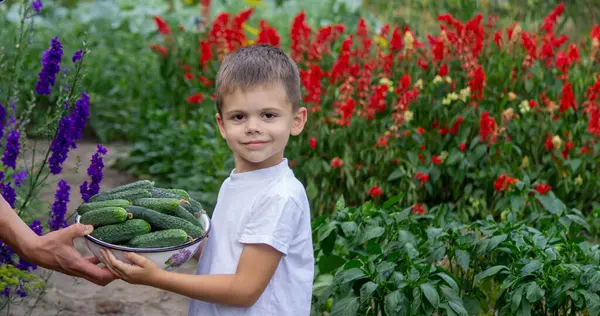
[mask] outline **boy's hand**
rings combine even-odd
[[[125,253],[125,257],[134,264],[129,264],[116,259],[112,253],[104,249],[101,249],[102,261],[113,274],[119,278],[131,284],[142,284],[147,285],[151,282],[149,277],[156,275],[159,269],[153,261],[134,253]]]

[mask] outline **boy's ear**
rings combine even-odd
[[[216,113],[215,117],[218,125],[221,136],[225,139],[226,137],[226,132],[225,130],[223,121],[221,115],[218,113]]]
[[[301,107],[297,110],[296,110],[294,114],[292,126],[291,133],[294,136],[298,136],[302,131],[304,127],[307,120],[307,110],[305,107]]]

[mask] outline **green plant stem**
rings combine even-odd
[[[23,12],[22,13],[20,24],[19,39],[17,43],[16,42],[17,49],[21,50],[24,32],[24,24],[27,11],[27,8],[23,3],[22,8]],[[19,81],[19,77],[18,76],[19,72],[16,71],[18,63],[22,54],[21,53],[17,53],[14,60],[13,67],[13,71],[16,75],[14,79],[13,80],[15,84],[16,85],[17,85]],[[10,100],[11,94],[11,89],[12,85],[9,85],[7,95]]]

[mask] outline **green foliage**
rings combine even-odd
[[[493,310],[503,315],[552,314],[559,311],[584,312],[597,316],[600,311],[600,287],[596,284],[600,277],[600,249],[582,237],[589,236],[588,225],[578,210],[562,208],[554,213],[538,202],[544,200],[551,204],[561,203],[553,196],[535,194],[530,196],[527,189],[519,195],[526,201],[525,213],[511,210],[507,220],[499,221],[490,217],[465,224],[460,218],[460,208],[449,214],[437,208],[424,215],[412,214],[411,207],[403,208],[407,198],[396,199],[384,207],[377,207],[370,201],[358,206],[347,206],[340,200],[331,216],[316,218],[313,224],[317,272],[314,288],[313,315],[327,312],[331,315],[417,315],[437,313],[452,315],[487,314]]]

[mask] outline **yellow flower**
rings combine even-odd
[[[268,5],[261,0],[244,0],[244,3],[249,6],[253,8],[258,7],[256,6],[268,7]]]
[[[404,113],[404,119],[406,122],[410,122],[413,118],[413,116],[414,116],[412,111],[408,110],[407,109]]]
[[[403,37],[403,41],[407,50],[413,50],[414,38],[411,32],[407,31],[406,31]]]
[[[466,102],[468,97],[470,96],[470,87],[467,87],[461,90],[460,91],[460,99],[464,102]]]
[[[581,185],[583,183],[583,179],[582,179],[581,175],[577,175],[579,176],[576,178],[575,177],[574,183],[577,185]]]
[[[529,159],[526,155],[525,157],[523,157],[522,161],[521,168],[527,168],[529,165]]]
[[[527,100],[523,100],[520,104],[519,106],[520,110],[521,113],[525,113],[530,112],[531,108],[530,110],[529,102]]]
[[[443,81],[442,77],[438,75],[435,75],[437,76],[433,79],[433,83],[435,84],[439,83]]]
[[[444,79],[447,83],[452,83],[452,78],[448,76],[445,76]]]
[[[449,98],[445,97],[446,98],[443,98],[442,104],[447,105],[448,105],[452,102],[451,101]]]
[[[443,162],[448,156],[448,152],[446,151],[442,151],[439,156],[439,157]]]
[[[393,86],[393,82],[389,79],[385,77],[381,78],[379,82],[380,84],[384,84],[388,86]]]
[[[453,92],[448,94],[448,98],[453,101],[457,100],[459,97],[457,93]]]
[[[379,35],[375,35],[374,38],[375,42],[381,47],[383,48],[387,48],[388,44],[388,43],[387,39]]]
[[[562,142],[561,138],[557,135],[552,138],[552,143],[554,147],[554,148],[558,150],[561,146]]]
[[[423,89],[423,81],[422,79],[418,79],[416,83],[415,84],[416,87],[420,89]]]

